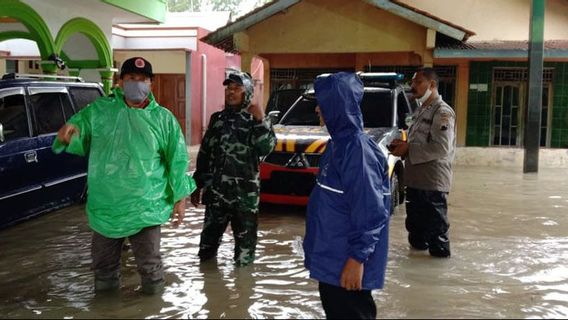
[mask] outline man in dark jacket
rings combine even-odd
[[[276,142],[276,138],[271,125],[260,106],[250,104],[254,91],[251,76],[243,72],[233,72],[224,80],[225,90],[225,109],[212,115],[198,154],[194,178],[198,188],[191,196],[192,203],[197,206],[202,201],[206,206],[205,219],[199,248],[199,256],[202,261],[215,257],[224,232],[230,221],[235,241],[234,260],[238,266],[248,265],[254,261],[257,236],[257,219],[259,200],[259,158],[271,152]],[[201,200],[201,188],[205,190]]]
[[[357,75],[350,73],[339,73],[316,79],[315,90],[320,112],[331,138],[321,159],[317,183],[309,199],[304,247],[306,268],[310,270],[310,277],[319,281],[319,292],[327,318],[376,318],[376,308],[370,290],[383,288],[387,260],[390,199],[389,183],[386,159],[372,139],[363,132],[362,114],[359,107],[363,94],[363,84]]]

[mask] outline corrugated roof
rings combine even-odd
[[[300,0],[274,0],[240,17],[234,21],[202,38],[201,40],[215,46],[228,52],[236,52],[236,48],[234,48],[233,35],[274,15],[302,1]],[[395,0],[363,0],[366,2],[377,7],[388,11],[391,10],[396,14],[412,21],[408,14],[401,14],[401,10],[407,12],[412,12],[411,16],[421,16],[425,18],[420,21],[413,21],[419,24],[426,24],[429,20],[431,28],[432,20],[445,26],[437,31],[442,32],[446,32],[450,29],[457,30],[460,35],[460,41],[464,41],[475,33],[472,31],[440,18],[427,12]],[[393,10],[395,7],[400,10]]]
[[[529,41],[524,40],[518,41],[495,40],[493,41],[473,41],[465,43],[444,43],[436,44],[436,48],[441,49],[473,50],[528,50],[529,46]],[[568,50],[568,40],[547,40],[544,44],[544,49],[557,50]]]
[[[529,42],[524,40],[516,41],[495,40],[493,41],[473,41],[466,44],[462,43],[457,43],[450,41],[437,41],[434,53],[434,58],[524,58],[528,58]],[[557,58],[568,59],[568,40],[548,40],[544,42],[544,57],[552,59]]]

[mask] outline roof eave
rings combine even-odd
[[[238,32],[245,30],[251,26],[256,24],[301,1],[302,0],[281,0],[275,2],[259,11],[253,14],[244,17],[219,29],[203,38],[202,40],[213,45],[222,41]]]
[[[466,41],[470,36],[476,33],[464,31],[450,25],[434,19],[423,14],[411,10],[389,0],[362,0],[377,7],[414,22],[427,28],[435,30],[450,37],[460,41]]]

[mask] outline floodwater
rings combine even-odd
[[[323,313],[317,292],[317,284],[309,278],[303,266],[301,242],[304,232],[304,213],[302,208],[271,206],[263,207],[260,217],[258,259],[254,265],[238,269],[231,262],[233,245],[230,230],[225,234],[217,261],[200,264],[196,256],[204,209],[189,209],[184,228],[163,227],[162,251],[166,272],[167,287],[161,296],[143,296],[136,291],[139,281],[131,251],[123,256],[123,281],[121,290],[116,294],[94,295],[92,272],[90,268],[90,234],[82,207],[78,205],[55,212],[0,232],[0,318],[322,318]],[[523,175],[520,169],[478,168],[456,168],[453,190],[449,197],[452,247],[452,257],[448,259],[433,259],[426,253],[408,249],[404,227],[404,207],[398,209],[391,221],[390,253],[385,289],[374,293],[380,318],[568,318],[568,174],[562,169],[542,169],[539,174]]]

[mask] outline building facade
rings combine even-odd
[[[526,107],[526,93],[528,45],[528,25],[530,18],[530,1],[520,0],[487,1],[481,0],[453,1],[449,0],[277,0],[263,6],[205,37],[205,41],[227,51],[240,53],[244,70],[253,56],[263,60],[266,86],[265,93],[282,88],[300,88],[309,86],[317,73],[341,71],[398,71],[409,77],[419,66],[433,66],[441,76],[440,90],[444,98],[455,108],[457,116],[457,139],[460,146],[522,147]],[[568,148],[568,105],[566,84],[568,55],[568,3],[562,0],[547,0],[545,16],[545,60],[541,146],[559,148]]]

